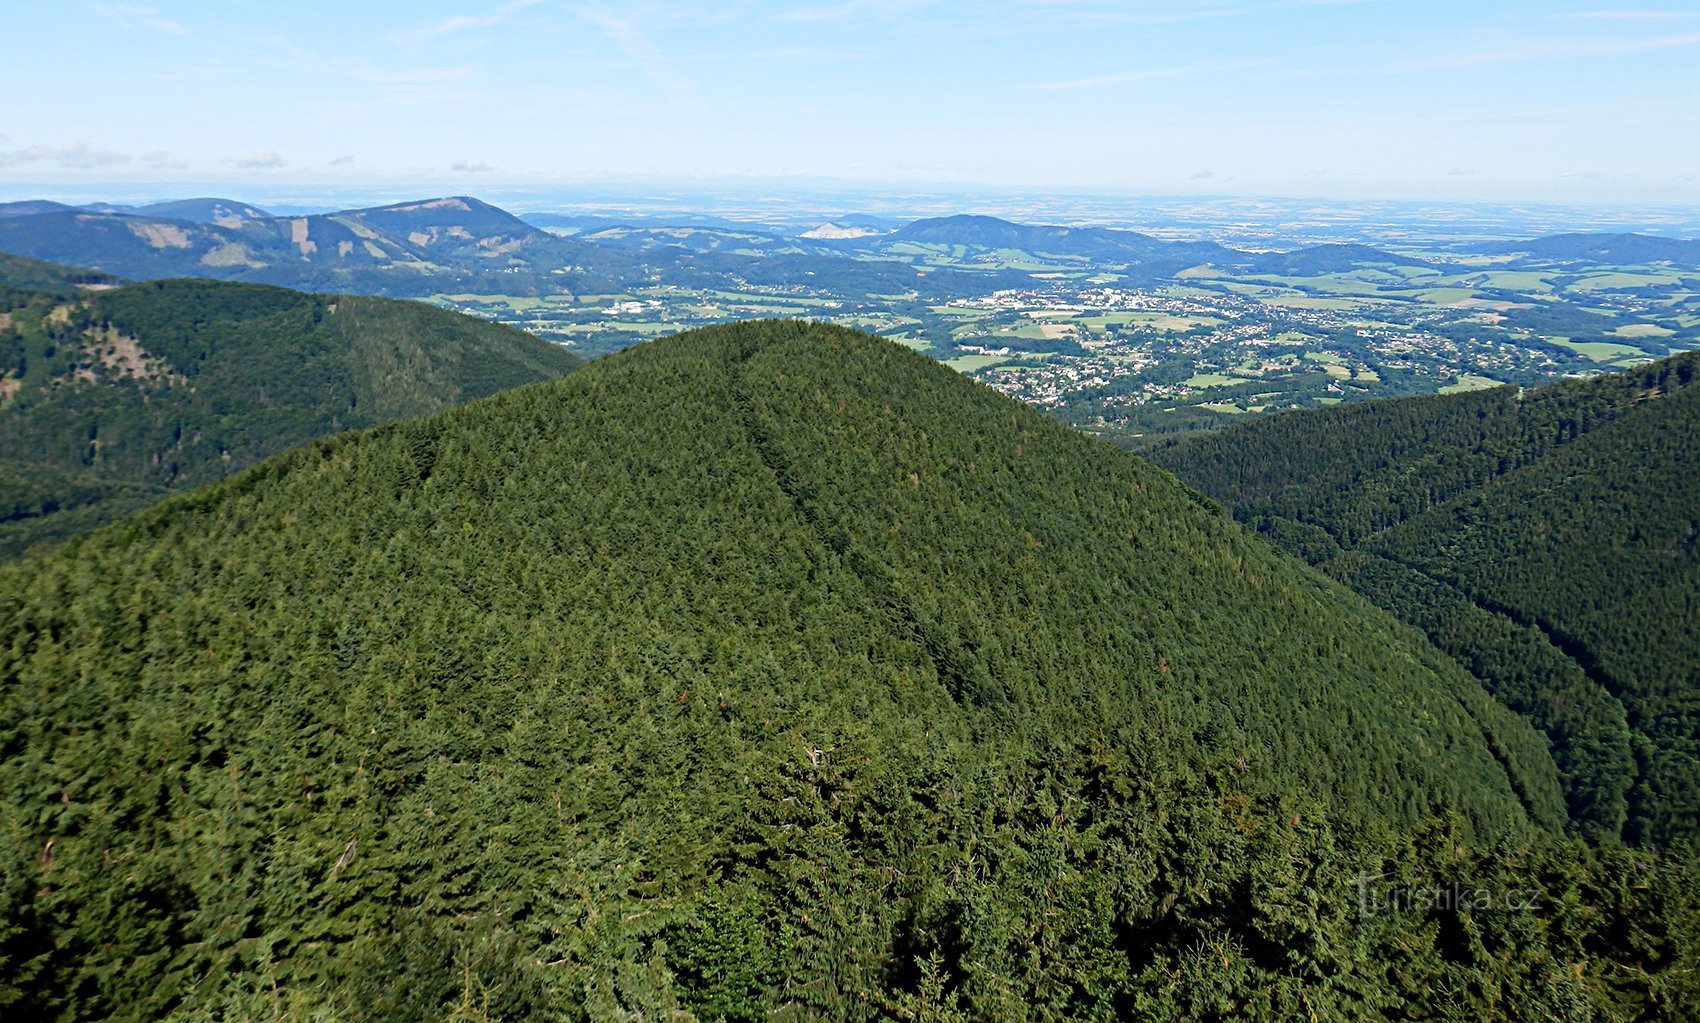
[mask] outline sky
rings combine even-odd
[[[536,0],[66,2],[14,9],[0,43],[0,198],[101,184],[158,196],[192,194],[203,183],[262,189],[301,182],[348,188],[407,185],[477,193],[554,183],[832,180],[877,186],[921,183],[1118,192],[1700,205],[1700,1],[1635,4],[1368,0],[1206,0],[1196,3],[1061,0],[610,3]]]

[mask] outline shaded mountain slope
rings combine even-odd
[[[28,296],[14,294],[18,292],[33,292],[59,296],[73,296],[94,288],[109,287],[124,283],[121,279],[100,272],[8,254],[0,252],[0,288],[9,293],[1,302],[26,301]]]
[[[1700,593],[1699,494],[1690,468],[1700,447],[1700,354],[1688,354],[1619,374],[1527,391],[1511,388],[1285,415],[1155,447],[1149,455],[1294,550],[1420,627],[1547,732],[1567,778],[1572,814],[1580,826],[1657,842],[1700,834],[1700,710],[1695,593]]]
[[[970,246],[991,249],[1015,249],[1033,253],[1068,256],[1108,262],[1194,262],[1230,259],[1245,255],[1210,242],[1168,242],[1133,231],[1096,227],[1066,227],[1019,224],[993,217],[980,215],[955,215],[915,221],[891,234],[867,240],[881,247],[903,242]]]
[[[838,287],[884,293],[915,290],[924,295],[955,293],[970,287],[1016,287],[1032,281],[1021,272],[976,273],[940,268],[919,275],[908,263],[886,259],[850,260],[831,247],[797,245],[764,255],[707,249],[699,251],[664,233],[644,232],[640,242],[614,243],[556,236],[475,198],[458,196],[307,216],[205,220],[221,208],[219,200],[195,200],[180,212],[191,219],[170,219],[141,210],[103,211],[64,209],[0,218],[0,251],[86,267],[137,280],[197,277],[279,285],[310,291],[422,296],[471,290],[521,296],[552,293],[602,293],[651,284],[657,276],[682,286],[724,286],[727,275],[762,286],[808,285],[817,274],[831,274]]]
[[[441,410],[461,401],[568,372],[579,359],[522,332],[425,306],[382,299],[316,296],[261,286],[181,280],[70,294],[10,291],[0,335],[0,459],[9,462],[0,487],[7,511],[0,523],[0,553],[13,554],[35,541],[58,539],[128,511],[142,495],[202,485],[316,436]],[[30,268],[33,277],[52,276],[38,265]],[[127,498],[107,503],[101,494]],[[12,280],[11,263],[0,263]]]
[[[1700,241],[1629,233],[1568,233],[1484,247],[1483,251],[1499,254],[1524,255],[1540,260],[1581,261],[1609,264],[1632,265],[1651,263],[1670,263],[1680,267],[1700,268]]]
[[[299,285],[332,286],[338,279],[385,282],[384,274],[399,275],[390,285],[398,288],[424,270],[437,273],[498,271],[509,266],[508,256],[531,244],[552,253],[563,243],[493,206],[468,197],[449,197],[373,208],[297,217],[270,217],[250,207],[227,208],[222,200],[195,200],[119,212],[62,210],[0,218],[0,249],[30,257],[87,266],[138,279],[185,276],[207,276]]]
[[[1080,436],[897,345],[834,328],[766,322],[696,332],[613,355],[559,381],[506,392],[436,417],[325,439],[0,572],[0,921],[0,1006],[68,1017],[429,1019],[474,1010],[486,1018],[636,1019],[1137,1018],[1352,1018],[1571,1007],[1665,1019],[1694,992],[1694,893],[1675,862],[1556,843],[1557,777],[1536,736],[1407,629],[1252,537],[1145,462]],[[1371,910],[1350,879],[1406,886],[1439,876],[1494,887],[1520,879],[1587,917],[1525,907],[1464,918],[1429,905]]]
[[[1311,246],[1287,252],[1260,253],[1251,259],[1251,267],[1258,272],[1289,276],[1314,276],[1379,265],[1424,266],[1430,265],[1422,260],[1393,254],[1367,245],[1338,243]]]
[[[271,219],[274,215],[261,208],[235,200],[213,197],[199,197],[155,203],[133,208],[124,212],[151,217],[207,223],[228,227],[239,226],[242,222]]]
[[[71,211],[74,207],[51,200],[23,200],[0,203],[0,219],[35,216],[39,214]]]

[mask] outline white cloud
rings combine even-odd
[[[180,170],[187,169],[188,163],[182,160],[173,158],[170,154],[164,151],[152,151],[141,154],[140,159],[142,163],[151,169],[164,170]]]
[[[489,164],[481,161],[475,162],[459,160],[451,164],[449,169],[454,172],[463,173],[485,173],[493,169]]]
[[[132,159],[129,154],[108,150],[97,149],[80,142],[63,146],[35,146],[9,151],[0,151],[0,166],[36,163],[46,163],[68,169],[87,169],[118,166],[129,163]]]
[[[268,151],[235,158],[230,161],[237,167],[241,169],[276,169],[286,166],[288,162],[286,158],[274,151]]]

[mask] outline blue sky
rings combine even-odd
[[[589,3],[558,0],[379,2],[155,2],[43,3],[9,13],[0,52],[8,95],[0,106],[0,193],[35,184],[127,183],[171,194],[197,183],[416,184],[475,193],[526,184],[788,178],[1218,194],[1700,204],[1700,3],[1483,3],[1311,0],[1104,3],[1084,0]]]

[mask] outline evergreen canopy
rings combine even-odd
[[[1560,779],[1542,737],[1410,629],[1259,540],[1147,462],[1079,435],[900,346],[834,327],[770,321],[697,331],[607,357],[561,380],[512,390],[432,417],[321,440],[0,572],[0,1009],[66,1019],[1254,1019],[1678,1019],[1696,999],[1696,894],[1682,860],[1566,840]]]

